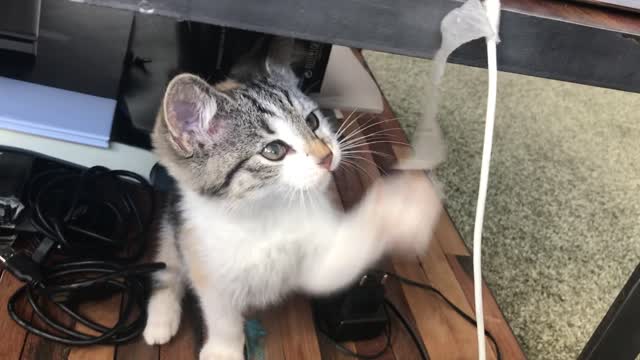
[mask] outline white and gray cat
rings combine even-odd
[[[162,344],[168,342],[178,329],[181,316],[181,300],[188,285],[193,289],[203,309],[207,338],[200,354],[200,359],[243,360],[243,316],[247,311],[278,302],[290,293],[327,294],[348,286],[371,265],[390,252],[414,253],[425,249],[440,210],[438,196],[424,176],[396,175],[378,181],[368,192],[359,205],[347,213],[336,210],[326,195],[331,176],[349,150],[342,150],[333,125],[317,109],[317,105],[296,87],[297,81],[291,69],[269,57],[261,69],[213,87],[196,76],[185,74],[174,78],[168,86],[153,136],[154,148],[162,163],[176,180],[178,189],[171,197],[163,219],[156,260],[166,263],[167,268],[155,275],[155,287],[148,306],[148,320],[143,335],[148,344]]]

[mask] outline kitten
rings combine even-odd
[[[181,300],[188,285],[192,288],[200,301],[207,330],[207,339],[200,353],[200,359],[243,360],[243,313],[278,302],[291,292],[298,291],[310,294],[327,294],[348,286],[363,272],[389,251],[403,250],[409,253],[424,250],[439,214],[440,207],[438,197],[424,176],[408,175],[393,176],[377,182],[356,208],[345,214],[333,207],[325,193],[331,174],[340,164],[342,154],[335,130],[313,101],[297,89],[295,76],[289,67],[269,56],[262,70],[240,76],[241,81],[228,80],[215,88],[194,75],[180,74],[169,83],[152,137],[155,150],[162,163],[177,181],[177,191],[172,195],[164,215],[156,260],[166,263],[167,268],[155,275],[156,285],[148,306],[148,320],[143,335],[148,344],[165,344],[177,332],[181,315]]]

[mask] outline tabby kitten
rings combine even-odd
[[[167,268],[155,275],[156,285],[148,306],[148,320],[143,336],[148,344],[165,344],[177,332],[181,316],[181,300],[188,285],[192,288],[200,301],[207,330],[207,337],[199,359],[243,360],[243,313],[278,302],[289,293],[327,294],[347,286],[387,252],[402,250],[409,253],[424,250],[439,212],[439,198],[424,177],[408,175],[389,177],[376,183],[357,207],[346,214],[334,209],[325,192],[333,171],[339,166],[343,155],[335,130],[313,101],[297,89],[295,76],[288,66],[268,57],[262,69],[214,87],[194,75],[182,74],[173,79],[168,86],[152,137],[155,150],[162,163],[177,181],[177,188],[164,214],[156,260],[166,263]]]

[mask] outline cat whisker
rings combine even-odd
[[[398,141],[398,139],[392,138],[382,134],[368,138],[363,138],[353,142],[346,144],[342,144],[340,147],[341,150],[348,150],[354,148],[361,147],[375,141]],[[399,141],[403,143],[405,142]],[[368,148],[364,148],[362,149],[366,149]]]
[[[307,189],[302,189],[302,195],[304,199],[305,205],[305,212],[312,208],[310,202],[308,203],[309,199],[308,196],[309,195]]]
[[[367,113],[359,113],[354,119],[349,122],[349,124],[344,127],[341,132],[336,134],[336,138],[338,138],[344,134],[345,130],[347,130],[353,123],[357,124],[357,122],[360,118],[366,114]],[[343,123],[344,124],[346,124],[347,123],[346,119]],[[351,130],[351,132],[356,131],[357,129],[356,127],[356,130]]]
[[[378,131],[368,134],[358,134],[358,136],[347,139],[341,139],[340,144],[343,145],[348,145],[359,141],[364,139],[368,139],[377,136],[383,136],[400,141],[404,141],[405,139],[395,134],[391,133],[392,129],[388,129],[386,130],[382,130]]]
[[[286,196],[287,200],[287,204],[289,208],[292,207],[292,203],[294,198],[294,190],[291,188],[287,188]]]
[[[368,121],[363,124],[357,128],[344,138],[343,141],[345,141],[352,137],[359,132],[362,132],[369,129],[374,126],[375,126],[391,121],[396,120],[394,119],[385,119],[387,120],[383,120],[367,125],[371,120]],[[381,130],[384,131],[398,130],[401,128],[397,127],[386,129]],[[375,117],[372,119],[376,119]]]
[[[376,163],[373,161],[364,157],[356,156],[352,156],[348,158],[355,161],[364,161],[368,163],[369,163],[377,168],[379,172],[386,175],[386,171]]]
[[[342,141],[346,140],[352,137],[357,134],[359,134],[363,127],[369,125],[372,121],[376,119],[376,117],[372,117],[366,121],[362,124],[358,124],[358,126],[354,128],[347,134],[346,135]],[[357,122],[364,114],[363,112],[363,114],[353,121],[353,122]],[[344,135],[346,134],[341,134]]]
[[[354,109],[341,123],[336,132],[336,138],[344,131],[344,127],[349,123],[349,121],[353,115],[357,110],[358,109]]]
[[[392,134],[386,134],[386,131],[379,131],[381,132],[377,132],[366,135],[362,135],[352,139],[347,140],[349,141],[344,141],[344,140],[339,143],[341,145],[348,145],[356,143],[365,139],[367,139],[378,136],[381,137],[387,137],[387,138],[396,140],[400,141],[405,140],[401,138]]]
[[[358,160],[362,160],[367,162],[373,165],[382,173],[386,175],[387,174],[385,170],[378,165],[378,164],[371,160],[361,156],[352,155],[350,156],[346,156],[347,159]]]
[[[309,200],[312,211],[313,210],[317,209],[317,200],[314,192],[308,191],[307,191],[309,196]]]
[[[352,176],[358,177],[359,176],[357,167],[356,169],[350,161],[345,161],[341,163],[341,165],[340,169],[348,170]],[[345,174],[346,175],[348,176],[349,175]]]
[[[357,176],[357,172],[351,167],[353,166],[346,166],[349,165],[347,162],[341,162],[339,166],[335,171],[348,170],[353,174]]]
[[[403,146],[408,147],[410,147],[410,145],[404,142],[383,140],[379,140],[381,141],[377,141],[365,142],[360,144],[352,145],[342,148],[340,149],[343,151],[362,146],[365,146],[379,143],[383,143],[394,144]]]
[[[376,117],[374,116],[372,116],[362,124],[358,124],[358,126],[354,129],[351,132],[351,133],[356,132],[362,127],[368,125],[372,121],[376,119]],[[361,113],[357,118],[352,121],[352,123],[357,123],[357,121],[365,115],[372,115],[368,113]]]
[[[350,144],[344,145],[340,148],[343,152],[346,151],[350,151],[353,149],[362,150],[366,150],[370,149],[366,146],[368,145],[379,141],[393,141],[396,139],[392,139],[385,137],[374,137],[367,139],[363,139],[362,141]]]
[[[370,135],[359,137],[343,143],[340,145],[350,145],[358,142],[364,140],[376,137],[392,139],[399,141],[400,141],[404,140],[400,138],[399,137],[387,134],[374,134]]]
[[[347,160],[342,160],[345,162],[349,164],[350,164],[358,169],[364,174],[372,180],[374,180],[374,178],[361,166],[356,162],[355,161]]]
[[[356,153],[364,153],[373,154],[389,158],[392,158],[393,156],[387,153],[379,152],[381,151],[367,150],[346,150],[348,151],[343,151],[342,154],[345,155]]]
[[[354,138],[347,141],[345,140],[347,139],[343,140],[338,144],[342,144],[347,145],[358,141],[359,140],[366,139],[372,137],[382,135],[390,137],[388,138],[393,138],[397,140],[404,140],[400,137],[392,134],[384,134],[392,130],[396,130],[394,129],[387,129],[385,130],[377,131],[373,133]]]
[[[300,207],[303,209],[305,208],[303,199],[302,194],[302,190],[298,188],[296,191],[296,196]]]

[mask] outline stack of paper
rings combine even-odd
[[[107,148],[116,104],[115,100],[65,90],[23,81],[0,77],[0,128],[23,132],[78,143]]]

